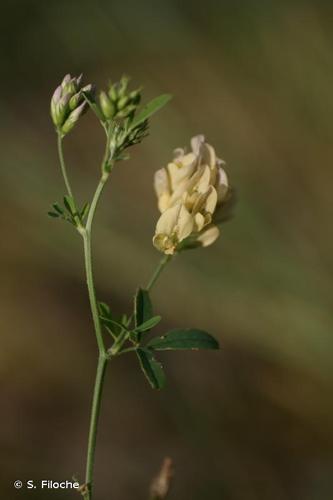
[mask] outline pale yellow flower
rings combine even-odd
[[[166,254],[174,254],[180,242],[187,238],[192,233],[194,224],[193,218],[184,206],[183,204],[179,203],[174,206],[169,208],[163,212],[158,221],[156,227],[156,232],[153,241],[155,247]]]
[[[192,244],[195,240],[199,245],[207,246],[213,243],[219,235],[218,227],[212,225],[214,221],[214,215],[217,209],[222,206],[228,194],[228,181],[227,176],[222,166],[225,163],[216,156],[214,148],[205,141],[204,136],[199,135],[191,139],[192,152],[187,153],[181,148],[175,150],[173,161],[163,168],[156,172],[154,180],[155,191],[158,199],[158,208],[162,214],[157,224],[154,240],[154,245],[160,250],[166,253],[167,247],[169,253],[175,253],[178,244],[186,238],[182,235],[181,239],[173,230],[172,237],[170,231],[164,231],[162,237],[160,231],[160,221],[166,222],[163,216],[167,211],[169,219],[170,214],[181,213],[192,220],[191,232],[185,237],[192,236]],[[177,206],[177,211],[170,210]],[[169,251],[169,245],[171,246],[173,252]],[[182,210],[178,207],[183,207],[186,211]]]

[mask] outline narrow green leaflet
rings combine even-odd
[[[114,338],[118,338],[118,337],[125,329],[122,324],[117,321],[112,319],[109,317],[100,316],[100,318],[102,325],[106,327],[106,328],[111,334]]]
[[[86,203],[83,207],[80,213],[80,216],[81,222],[85,222],[84,221],[87,216],[89,211],[90,205],[89,203]]]
[[[107,331],[111,334],[114,339],[117,339],[121,333],[124,329],[123,325],[118,321],[113,318],[110,308],[106,303],[99,301],[98,306],[100,321]]]
[[[99,301],[98,303],[98,307],[100,316],[103,316],[107,318],[111,317],[111,313],[110,308],[106,303]]]
[[[63,199],[65,207],[71,215],[75,215],[76,213],[76,208],[74,199],[70,196],[66,195]]]
[[[143,289],[139,288],[135,296],[134,306],[135,326],[136,329],[145,322],[153,317],[153,313],[152,304],[149,295],[148,291]]]
[[[154,114],[168,103],[172,97],[170,94],[164,94],[155,98],[148,103],[142,109],[134,119],[131,125],[131,129],[136,127],[147,119]]]
[[[192,349],[218,349],[219,345],[216,339],[206,332],[198,329],[174,329],[167,333],[163,336],[152,339],[147,345],[146,347],[152,350],[169,350]]]
[[[144,373],[152,388],[156,389],[160,389],[164,387],[165,383],[165,374],[162,366],[154,357],[151,351],[144,349],[140,348],[136,350],[136,351],[141,367]]]
[[[52,208],[53,210],[48,211],[48,215],[51,217],[57,218],[58,217],[64,218],[64,213],[62,208],[56,202],[52,204]]]
[[[63,209],[58,205],[59,204],[55,202],[52,206],[56,212],[58,212],[59,215],[63,215]]]
[[[158,324],[161,320],[161,316],[153,316],[153,317],[143,323],[134,330],[137,332],[143,332],[147,331],[151,329]]]

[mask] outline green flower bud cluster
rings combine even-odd
[[[87,109],[87,103],[84,97],[84,93],[89,94],[87,95],[93,94],[93,87],[91,84],[81,87],[82,75],[78,77],[73,77],[69,74],[67,74],[60,85],[56,89],[51,100],[51,116],[56,129],[64,136],[72,129],[79,118]]]
[[[111,120],[117,118],[124,119],[133,116],[141,99],[141,88],[132,91],[128,91],[129,77],[123,76],[119,82],[110,85],[107,92],[101,90],[99,97],[99,106],[102,114],[105,120]]]

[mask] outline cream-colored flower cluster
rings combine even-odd
[[[208,246],[215,242],[219,235],[219,229],[213,222],[218,209],[222,206],[228,195],[228,180],[222,165],[225,163],[216,156],[214,148],[206,142],[203,135],[199,135],[191,139],[192,152],[187,153],[181,148],[175,150],[174,160],[165,167],[155,173],[154,185],[158,200],[158,205],[161,215],[157,223],[153,243],[156,248],[162,252],[171,255],[181,248],[186,248],[186,241],[190,241],[192,246]]]

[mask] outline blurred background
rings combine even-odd
[[[3,0],[1,21],[1,170],[1,319],[0,379],[1,383],[1,498],[74,499],[78,494],[70,491],[13,490],[14,479],[83,479],[90,404],[96,361],[96,349],[85,286],[81,241],[70,225],[47,217],[50,204],[63,196],[64,188],[57,160],[55,136],[49,116],[50,95],[66,73],[84,73],[86,82],[95,82],[101,88],[124,73],[133,76],[133,88],[143,84],[145,100],[167,91],[174,95],[173,101],[151,121],[151,136],[131,151],[131,161],[117,165],[97,213],[94,237],[95,274],[99,297],[110,304],[117,314],[129,310],[136,285],[145,284],[160,258],[151,241],[158,214],[152,184],[154,171],[169,162],[173,148],[188,145],[190,137],[201,132],[227,162],[227,172],[239,198],[234,219],[224,226],[221,238],[214,246],[178,256],[153,291],[154,309],[164,317],[163,328],[192,325],[208,330],[219,338],[222,349],[218,352],[164,354],[163,360],[168,377],[168,387],[160,393],[150,389],[131,354],[117,359],[108,374],[96,458],[96,500],[146,500],[150,482],[165,456],[173,457],[176,472],[169,500],[330,500],[333,493],[333,340],[332,335],[333,251],[332,221],[333,5],[325,1],[221,1],[170,0],[112,1],[60,0],[56,2]],[[103,147],[103,132],[89,113],[65,140],[65,152],[75,193],[82,203],[90,197],[97,183]]]

